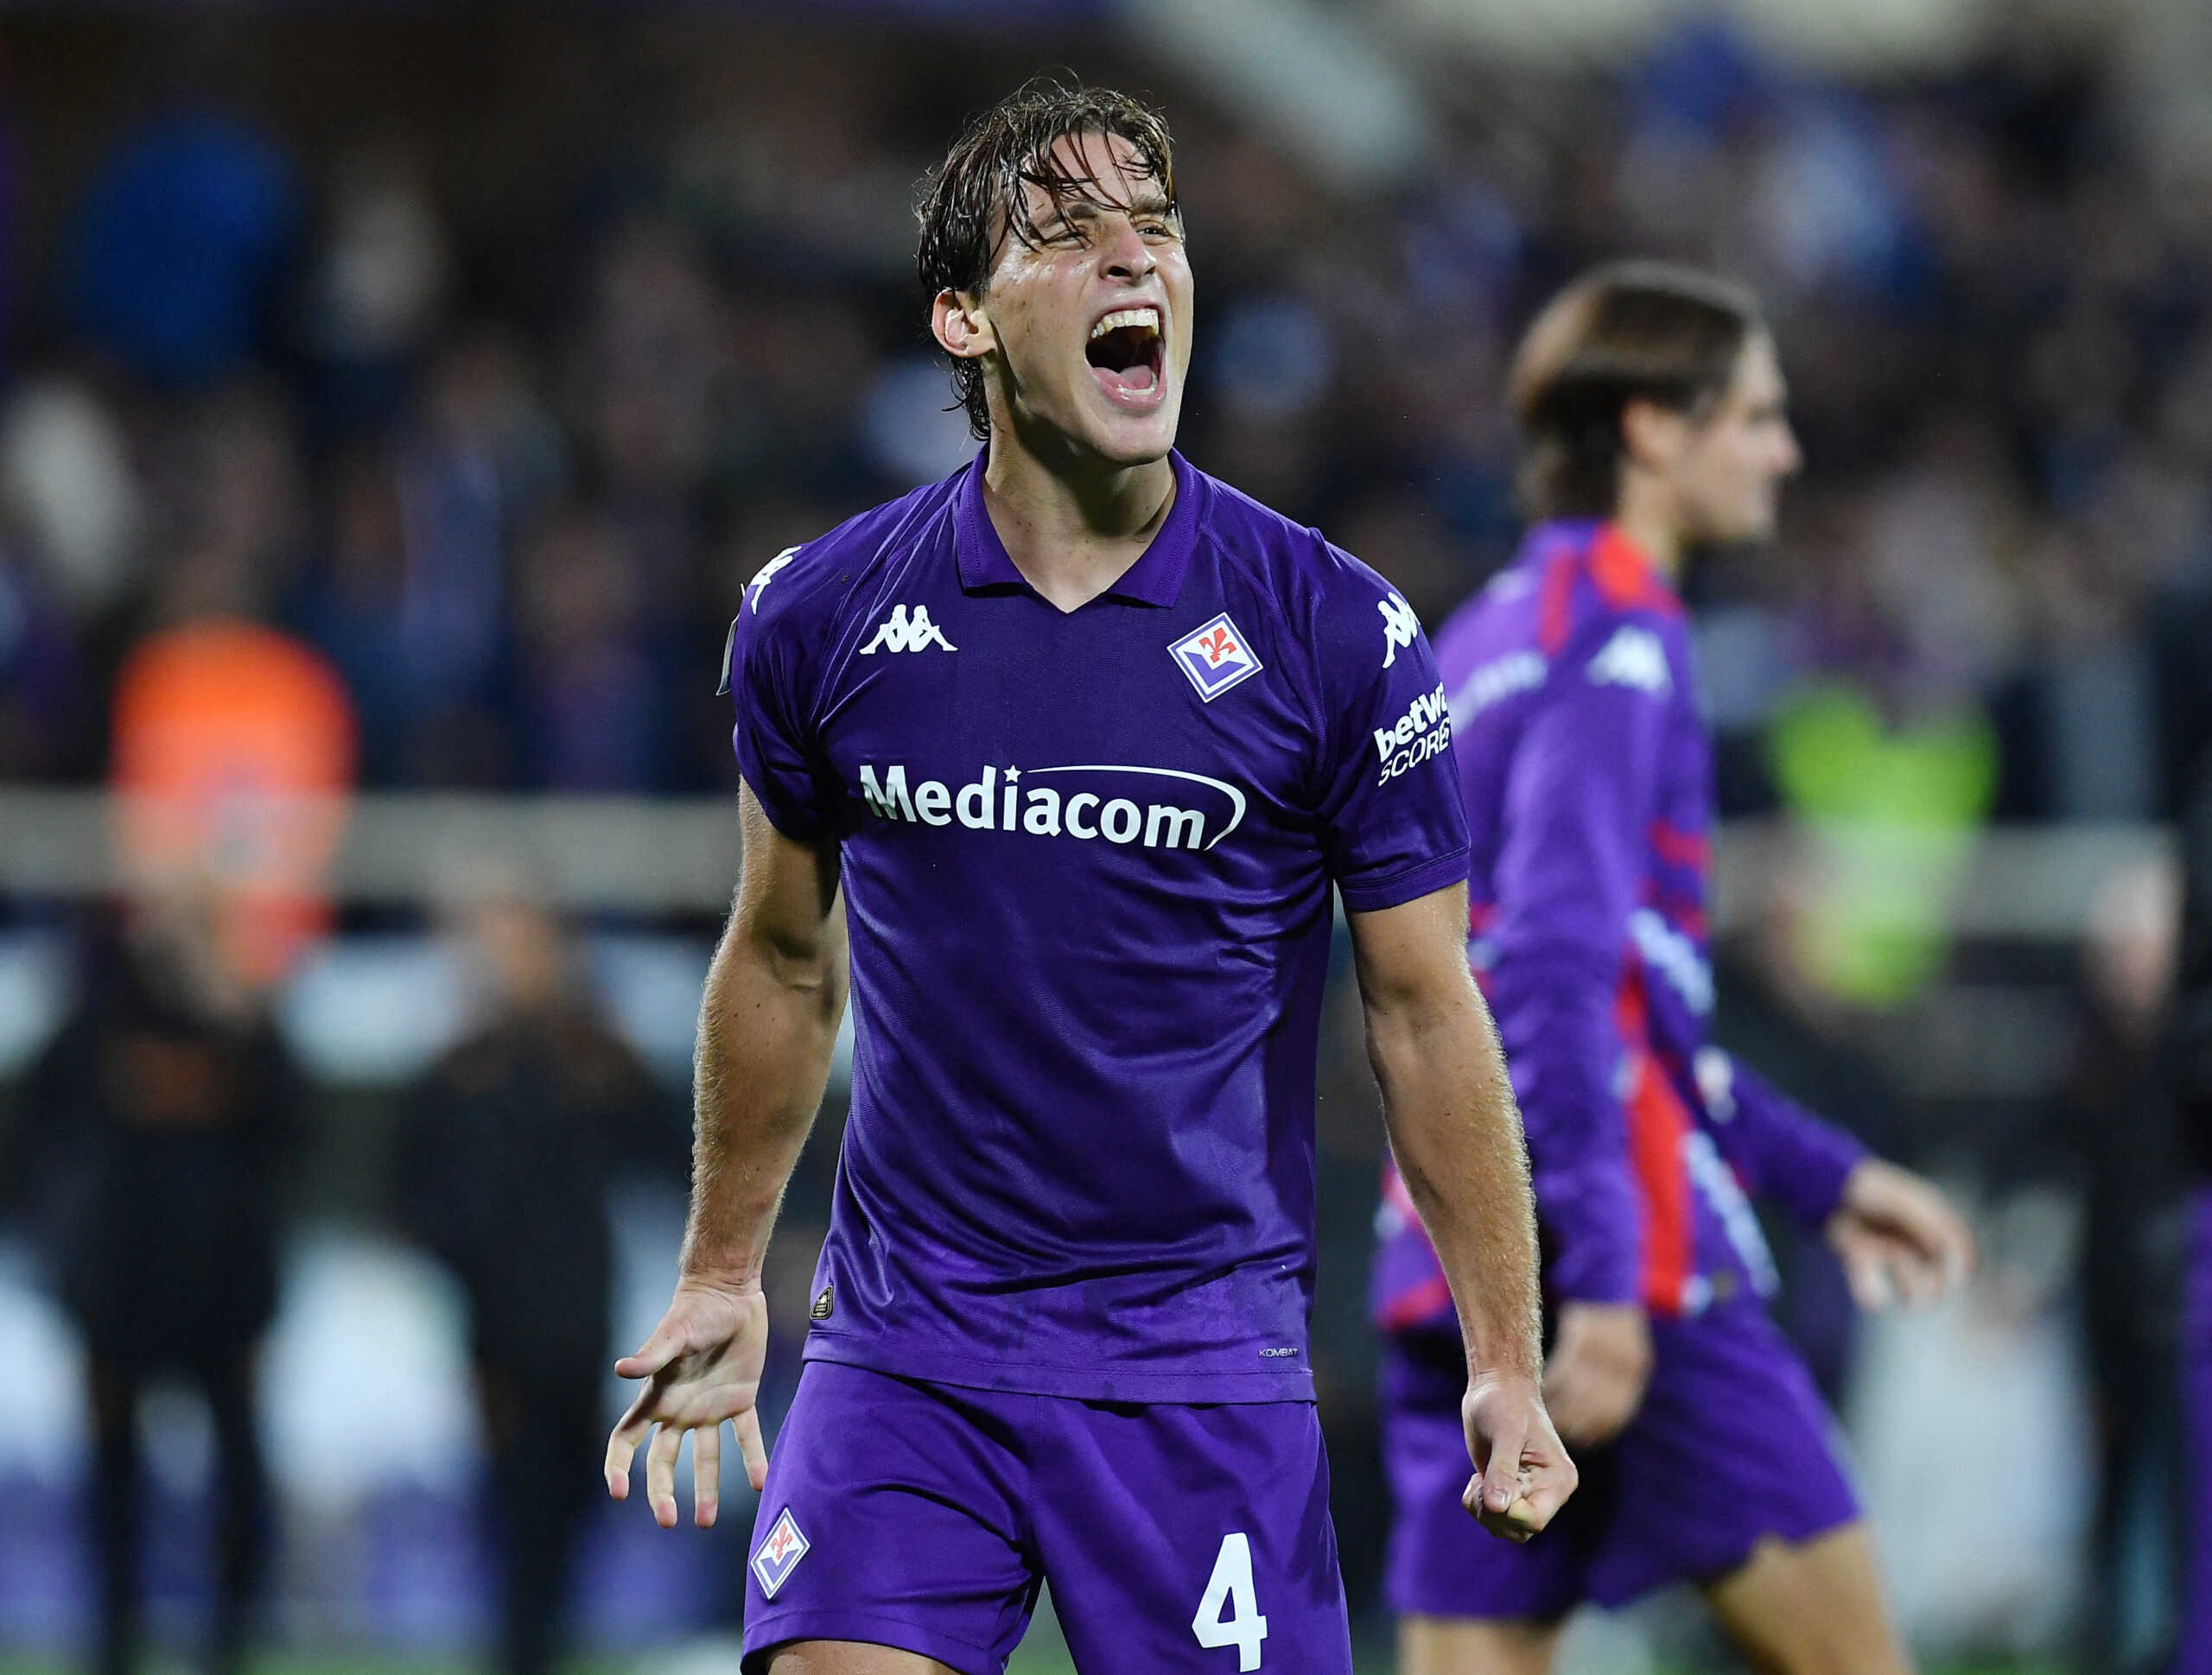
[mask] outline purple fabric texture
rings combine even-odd
[[[1335,888],[1353,912],[1392,907],[1463,881],[1466,839],[1439,675],[1410,610],[1365,566],[1174,458],[1176,500],[1151,547],[1107,593],[1065,613],[1027,587],[992,529],[975,466],[778,557],[754,578],[730,644],[739,766],[777,828],[798,841],[838,842],[852,960],[855,1093],[817,1291],[832,1297],[806,1355],[945,1383],[1101,1399],[1167,1402],[1311,1399],[1306,1338],[1313,1280],[1315,1058]]]
[[[1276,1675],[1351,1675],[1345,1605],[1328,1513],[1328,1473],[1316,1410],[1310,1403],[1134,1405],[926,1385],[843,1365],[811,1362],[775,1446],[753,1534],[745,1615],[745,1671],[760,1675],[773,1646],[798,1639],[836,1639],[893,1646],[934,1658],[966,1675],[1000,1675],[1047,1579],[1060,1625],[1080,1668],[1223,1675],[1260,1668]]]
[[[1583,1601],[1618,1607],[1668,1584],[1719,1578],[1739,1566],[1763,1537],[1802,1541],[1854,1520],[1859,1507],[1835,1456],[1832,1423],[1803,1366],[1755,1302],[1719,1305],[1697,1319],[1655,1321],[1656,1372],[1637,1417],[1610,1447],[1577,1455],[1581,1486],[1549,1529],[1523,1547],[1489,1536],[1463,1509],[1459,1500],[1471,1473],[1458,1407],[1465,1379],[1455,1342],[1434,1338],[1399,1340],[1389,1350],[1383,1374],[1383,1458],[1395,1509],[1385,1572],[1390,1606],[1402,1615],[1546,1621],[1557,1620]]]

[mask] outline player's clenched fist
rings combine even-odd
[[[1461,1406],[1470,1457],[1476,1469],[1463,1494],[1462,1504],[1487,1530],[1516,1542],[1524,1542],[1545,1528],[1575,1489],[1580,1475],[1553,1424],[1535,1379],[1523,1375],[1489,1375],[1471,1381]]]
[[[658,1426],[646,1456],[647,1501],[658,1524],[670,1529],[678,1521],[674,1475],[684,1434],[693,1433],[695,1521],[701,1528],[713,1526],[718,1508],[721,1424],[734,1421],[749,1481],[756,1492],[766,1486],[767,1462],[756,1405],[768,1337],[766,1303],[758,1286],[728,1288],[689,1280],[679,1283],[671,1304],[647,1342],[633,1355],[616,1361],[618,1375],[647,1381],[611,1434],[604,1466],[608,1491],[616,1501],[628,1498],[630,1469],[636,1448]]]

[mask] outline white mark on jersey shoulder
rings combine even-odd
[[[1587,665],[1587,677],[1593,685],[1612,684],[1643,690],[1659,696],[1671,691],[1673,684],[1665,648],[1656,633],[1649,629],[1632,625],[1622,625]]]

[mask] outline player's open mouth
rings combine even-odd
[[[1086,358],[1103,391],[1118,404],[1146,408],[1158,401],[1162,389],[1163,344],[1159,308],[1145,305],[1109,312],[1095,323],[1086,346]]]

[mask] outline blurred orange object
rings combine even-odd
[[[211,915],[215,952],[233,978],[258,988],[277,980],[330,922],[327,873],[343,832],[355,767],[356,733],[353,708],[341,679],[316,652],[285,635],[243,620],[215,619],[191,623],[150,638],[130,656],[119,676],[113,718],[116,835],[126,892],[140,908],[204,910]]]

